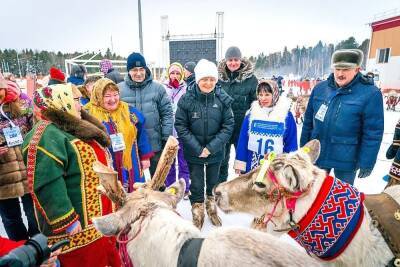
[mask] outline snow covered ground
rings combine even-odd
[[[361,191],[368,193],[377,193],[382,191],[386,183],[382,178],[384,175],[388,174],[392,160],[387,160],[385,157],[386,151],[392,140],[395,126],[399,118],[400,113],[391,111],[385,111],[385,127],[383,139],[380,149],[377,162],[370,177],[363,179],[356,179],[355,186]],[[249,227],[253,217],[247,214],[239,213],[235,213],[225,214],[220,211],[219,214],[222,220],[224,226],[236,226]],[[182,200],[178,205],[177,209],[181,216],[188,220],[191,220],[191,208],[189,200]],[[214,227],[206,216],[206,217],[202,231],[202,233],[205,237]],[[297,244],[286,235],[283,235],[282,239],[300,248]],[[230,167],[233,166],[234,154],[234,149],[231,149]],[[236,177],[233,169],[229,169],[229,179]],[[0,226],[0,236],[6,236],[2,223]],[[298,136],[300,136],[301,130],[301,126],[298,126]]]

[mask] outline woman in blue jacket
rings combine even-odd
[[[265,155],[271,152],[280,153],[286,153],[297,150],[297,130],[295,121],[291,112],[289,103],[286,98],[279,98],[279,91],[276,83],[271,80],[261,80],[258,85],[257,90],[257,100],[253,102],[244,119],[241,129],[237,146],[236,160],[234,166],[236,173],[247,172],[259,166],[260,159],[264,158]]]

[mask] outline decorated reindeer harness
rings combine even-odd
[[[395,256],[389,264],[389,266],[400,266],[400,205],[388,195],[384,193],[375,195],[364,195],[351,185],[330,176],[326,177],[310,209],[298,223],[294,222],[293,217],[297,199],[309,193],[312,182],[305,191],[292,192],[280,185],[273,172],[269,169],[268,164],[262,164],[259,174],[255,182],[259,187],[265,187],[264,180],[266,178],[270,179],[274,187],[265,193],[265,197],[274,203],[272,210],[264,215],[263,221],[265,225],[275,217],[279,217],[283,214],[276,215],[275,212],[278,203],[285,204],[289,212],[289,228],[274,231],[289,231],[288,234],[294,239],[306,250],[308,254],[312,254],[323,260],[332,260],[339,256],[346,248],[350,243],[357,232],[361,224],[364,217],[364,202],[372,218],[373,225],[378,228],[391,250]],[[275,156],[273,154],[268,156],[268,162],[271,163]],[[385,209],[381,209],[384,205]]]

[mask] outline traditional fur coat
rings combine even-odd
[[[97,216],[101,216],[112,212],[112,203],[105,197],[100,195],[96,188],[99,184],[99,177],[93,172],[92,165],[96,160],[110,166],[110,158],[104,147],[109,146],[109,140],[103,125],[82,110],[82,120],[68,113],[50,108],[41,112],[48,120],[41,120],[34,127],[32,131],[27,134],[23,144],[23,155],[28,170],[27,175],[29,184],[35,204],[35,211],[39,227],[44,234],[49,237],[49,245],[68,237],[70,243],[64,247],[63,252],[69,252],[89,244],[103,237],[92,225],[91,218]],[[78,220],[82,227],[82,231],[70,237],[65,231]]]

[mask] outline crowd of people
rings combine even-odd
[[[102,236],[93,226],[91,218],[111,213],[116,208],[108,198],[98,193],[99,178],[92,168],[94,162],[99,161],[115,170],[126,192],[134,192],[134,183],[145,182],[144,171],[148,169],[152,177],[168,137],[173,134],[179,141],[178,155],[165,182],[166,187],[182,177],[186,182],[185,199],[190,199],[194,225],[201,230],[206,213],[213,225],[220,226],[222,222],[218,215],[212,189],[218,184],[227,181],[230,155],[235,155],[234,169],[237,174],[247,173],[260,165],[260,160],[270,153],[288,153],[298,149],[297,127],[290,109],[290,101],[282,95],[283,77],[272,79],[257,79],[251,62],[242,55],[238,47],[227,48],[224,59],[217,64],[202,58],[197,62],[173,62],[167,67],[165,81],[155,81],[143,55],[134,52],[127,57],[125,78],[114,68],[110,60],[105,59],[100,62],[101,76],[89,76],[84,65],[73,65],[68,79],[60,69],[52,68],[48,85],[37,89],[31,99],[21,91],[15,83],[0,76],[0,176],[0,214],[9,239],[17,241],[25,240],[39,232],[48,236],[51,244],[66,238],[70,240],[58,257],[61,266],[132,266],[124,247],[113,238]],[[383,105],[382,94],[370,78],[361,74],[360,69],[363,56],[360,50],[337,50],[332,57],[333,72],[326,81],[319,82],[311,92],[300,140],[300,146],[312,139],[321,141],[321,155],[316,164],[330,173],[332,169],[335,176],[352,184],[358,169],[360,179],[369,176],[375,164],[383,133]],[[28,230],[23,223],[20,208],[20,198],[28,221]],[[231,154],[232,144],[236,152]]]

